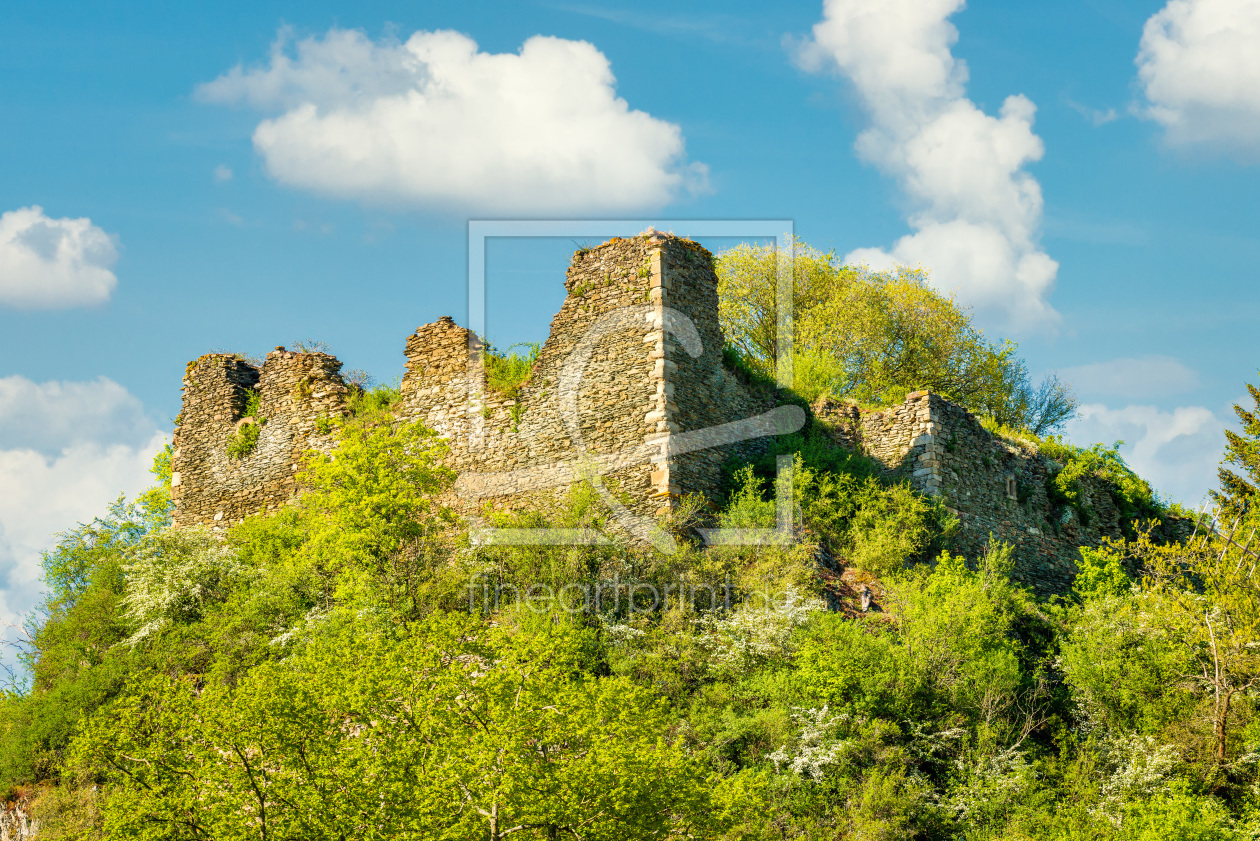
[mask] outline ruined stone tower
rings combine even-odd
[[[342,363],[326,353],[295,353],[277,347],[258,368],[229,354],[208,354],[188,364],[183,383],[183,407],[174,430],[172,468],[173,523],[177,526],[197,524],[228,525],[252,514],[277,508],[293,495],[301,454],[309,449],[329,451],[333,442],[326,419],[343,416],[346,387],[338,373]],[[243,424],[258,424],[258,440],[250,453],[236,459],[229,454],[228,443]],[[255,417],[246,415],[253,394],[259,407]]]
[[[616,239],[577,254],[564,282],[569,295],[553,321],[532,376],[513,397],[482,389],[476,377],[469,377],[469,352],[478,348],[475,337],[446,318],[420,328],[407,342],[407,371],[403,381],[403,415],[421,421],[449,439],[455,465],[467,474],[459,486],[466,496],[505,500],[560,489],[576,480],[577,462],[594,460],[606,485],[623,495],[630,510],[640,514],[656,514],[684,492],[714,493],[719,487],[721,465],[731,454],[759,446],[755,439],[707,449],[668,453],[677,435],[755,416],[767,409],[722,366],[723,339],[718,319],[717,283],[710,254],[695,242],[657,233],[628,239]]]

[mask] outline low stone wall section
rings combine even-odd
[[[1069,589],[1076,575],[1080,546],[1097,547],[1103,539],[1123,536],[1121,517],[1108,483],[1094,476],[1081,480],[1080,509],[1086,512],[1084,518],[1075,507],[1053,503],[1046,486],[1062,466],[1037,452],[1034,444],[1010,441],[987,431],[973,414],[935,394],[917,392],[909,394],[902,405],[879,411],[865,411],[851,403],[824,400],[814,406],[815,415],[827,425],[834,439],[845,447],[868,456],[881,465],[887,478],[908,480],[917,491],[940,497],[961,522],[953,550],[973,560],[983,554],[991,538],[1015,544],[1018,561],[1015,577],[1041,592],[1062,592]],[[1170,517],[1160,528],[1161,537],[1174,540],[1188,532],[1189,522]]]

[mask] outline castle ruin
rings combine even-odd
[[[712,254],[691,240],[651,231],[634,238],[616,238],[576,254],[564,280],[568,297],[555,317],[530,378],[510,397],[484,389],[474,362],[483,349],[476,336],[447,317],[419,328],[406,342],[406,366],[396,418],[424,423],[446,439],[464,513],[475,513],[483,504],[537,504],[594,475],[636,516],[658,516],[688,492],[711,497],[722,489],[722,465],[733,456],[751,457],[773,435],[799,428],[775,413],[775,394],[750,387],[725,366]],[[975,558],[992,537],[1014,543],[1021,563],[1015,574],[1042,591],[1062,591],[1074,578],[1078,547],[1121,535],[1121,518],[1105,482],[1089,478],[1082,484],[1089,520],[1050,502],[1045,483],[1057,466],[1033,450],[991,435],[968,411],[934,394],[912,393],[901,406],[875,412],[837,401],[820,401],[811,412],[839,444],[875,459],[891,478],[904,478],[922,493],[940,496],[961,521],[954,550]],[[340,362],[326,353],[296,353],[277,347],[259,368],[226,354],[210,354],[190,363],[183,384],[183,409],[175,427],[172,483],[175,525],[225,526],[285,504],[293,496],[301,452],[332,449],[332,420],[344,417],[348,387],[339,376]],[[256,447],[241,459],[228,456],[227,442],[243,424],[257,422],[245,415],[253,393],[261,423]]]

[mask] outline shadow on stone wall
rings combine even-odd
[[[711,498],[721,490],[723,465],[733,457],[749,458],[765,448],[771,428],[761,428],[752,439],[686,447],[724,424],[738,424],[774,408],[776,392],[747,385],[725,368],[713,255],[693,241],[650,231],[577,252],[565,276],[567,295],[527,381],[511,396],[486,389],[479,362],[484,349],[480,339],[448,317],[420,327],[406,342],[406,368],[397,418],[423,422],[448,440],[451,466],[461,474],[455,506],[467,516],[491,508],[545,508],[562,498],[585,468],[595,464],[609,495],[639,517],[668,513],[683,493],[699,493]],[[837,443],[880,463],[887,479],[904,479],[923,494],[939,497],[961,523],[953,549],[972,559],[982,554],[991,537],[1017,546],[1016,577],[1041,592],[1062,592],[1072,585],[1080,546],[1097,546],[1104,537],[1121,537],[1124,524],[1105,481],[1085,478],[1078,507],[1055,504],[1046,486],[1059,466],[1030,447],[992,435],[968,411],[934,394],[914,392],[901,405],[874,412],[829,399],[812,408]],[[341,362],[326,353],[292,353],[277,347],[259,369],[231,355],[209,354],[189,364],[175,438],[173,491],[176,525],[226,525],[284,504],[296,491],[294,479],[303,451],[332,448],[331,421],[345,416],[348,388],[339,375]],[[258,425],[256,445],[234,458],[228,442],[250,423]],[[1189,528],[1171,520],[1160,527],[1171,537]]]
[[[914,391],[902,405],[879,411],[867,411],[850,402],[822,400],[812,408],[839,445],[868,456],[883,466],[886,479],[906,479],[917,491],[940,498],[960,522],[952,550],[974,560],[982,555],[991,539],[1011,543],[1016,547],[1016,579],[1042,593],[1066,592],[1075,580],[1080,546],[1098,547],[1104,538],[1122,538],[1126,524],[1113,498],[1114,486],[1099,477],[1083,476],[1077,507],[1056,503],[1046,489],[1061,465],[1040,454],[1033,445],[1010,441],[990,433],[971,412],[935,394]],[[1193,523],[1183,518],[1167,517],[1157,527],[1156,535],[1169,541],[1189,536]]]

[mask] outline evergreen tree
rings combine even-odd
[[[1247,412],[1241,405],[1235,405],[1234,410],[1242,424],[1242,435],[1226,429],[1225,434],[1227,440],[1226,455],[1218,472],[1221,490],[1212,494],[1214,501],[1225,511],[1240,513],[1250,506],[1260,484],[1260,389],[1248,383],[1247,387],[1257,408]],[[1238,474],[1224,465],[1232,465],[1242,469]]]

